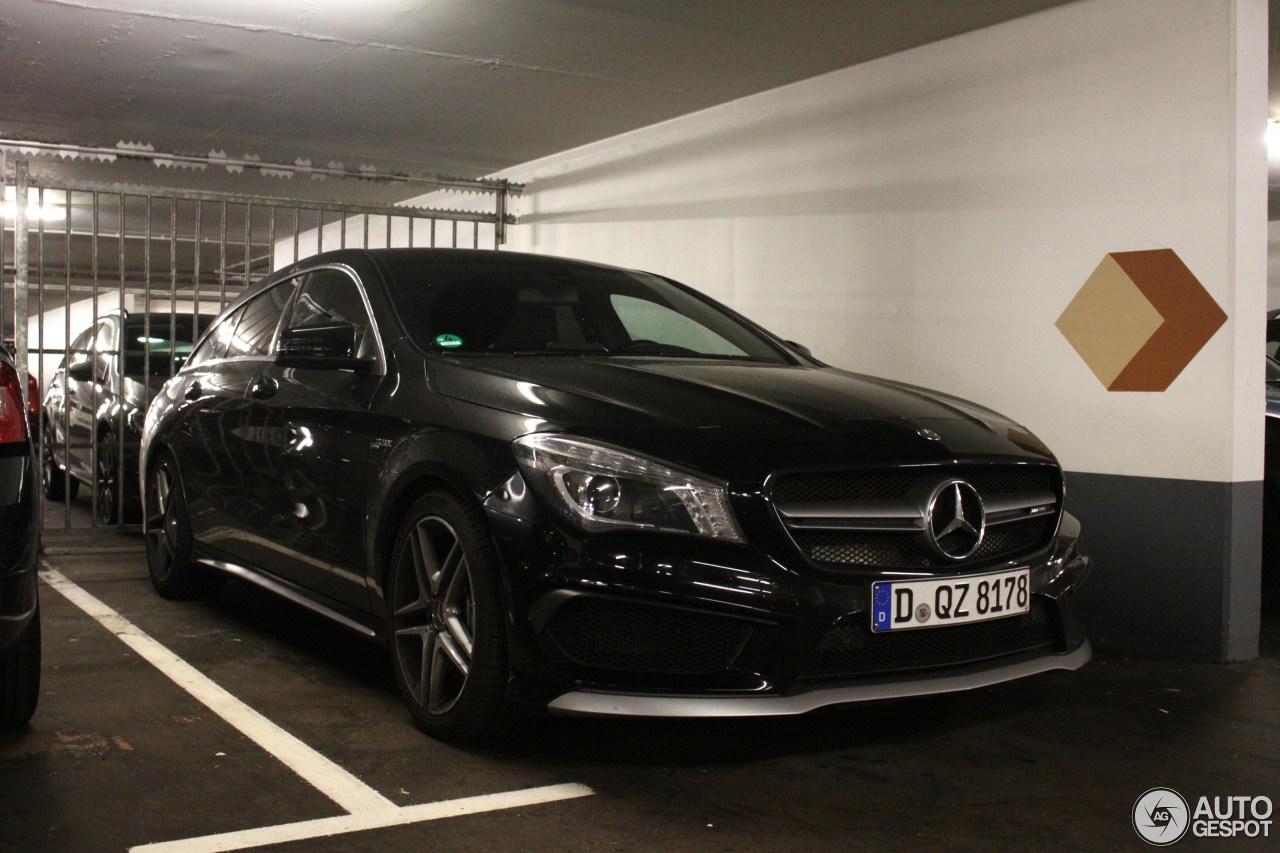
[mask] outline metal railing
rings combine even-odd
[[[117,369],[124,366],[124,340],[90,339],[78,354],[69,349],[79,336],[120,312],[146,312],[144,339],[152,340],[152,315],[168,314],[168,341],[177,338],[180,316],[189,315],[197,338],[202,319],[217,312],[275,270],[322,251],[349,247],[432,246],[497,249],[510,222],[505,193],[498,192],[492,213],[365,205],[85,183],[58,185],[30,178],[26,161],[10,159],[0,150],[0,183],[12,188],[12,203],[6,202],[0,230],[0,334],[14,350],[17,364],[28,364],[38,384],[41,402],[36,444],[45,477],[62,477],[61,485],[45,483],[47,494],[66,496],[61,507],[46,503],[44,529],[130,525],[135,520],[126,513],[137,478],[126,462],[135,453],[124,407],[111,404],[112,388],[99,383],[98,360],[115,358]],[[95,365],[90,400],[66,402],[66,366],[82,357]],[[86,481],[90,494],[73,502],[77,480]],[[66,463],[73,455],[89,462],[74,474]],[[149,356],[145,356],[143,394],[149,398]],[[115,469],[113,478],[99,467],[105,462]],[[170,376],[178,358],[170,347]]]

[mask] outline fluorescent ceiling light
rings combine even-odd
[[[29,222],[36,222],[42,220],[46,222],[60,222],[66,220],[66,207],[62,204],[57,204],[46,200],[42,207],[39,202],[39,191],[30,187],[28,191],[27,216]],[[6,185],[3,204],[0,204],[0,215],[6,220],[15,220],[17,211],[16,198],[16,187]]]
[[[1280,121],[1273,119],[1268,121],[1266,132],[1266,141],[1269,161],[1274,162],[1280,162]]]

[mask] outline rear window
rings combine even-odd
[[[203,316],[194,321],[191,315],[152,314],[149,318],[145,315],[130,316],[125,323],[124,354],[124,374],[131,377],[141,377],[149,371],[149,376],[169,376],[181,368],[191,355],[195,341],[212,318]]]

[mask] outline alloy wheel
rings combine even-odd
[[[114,436],[109,432],[98,442],[97,453],[96,501],[99,524],[111,525],[120,521],[117,517],[118,497],[118,455]]]
[[[392,595],[396,660],[413,701],[429,715],[448,714],[462,694],[471,671],[476,622],[476,610],[470,561],[456,530],[442,518],[429,514],[417,520],[408,534],[406,546],[401,549]]]
[[[176,559],[177,543],[177,520],[174,513],[171,498],[173,487],[173,476],[168,464],[161,462],[154,470],[148,496],[146,527],[146,536],[151,540],[152,564],[153,573],[160,579],[166,579],[171,573]]]

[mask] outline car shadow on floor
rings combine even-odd
[[[1026,749],[1009,751],[1012,762],[1050,747],[1069,755],[1074,737],[1099,737],[1089,729],[1135,736],[1212,728],[1225,702],[1251,680],[1275,678],[1280,649],[1280,612],[1273,606],[1263,613],[1262,661],[1231,665],[1184,663],[1112,654],[1099,655],[1080,672],[1049,672],[1028,679],[962,693],[824,709],[799,717],[659,720],[546,717],[537,714],[512,737],[494,744],[462,746],[463,751],[502,762],[535,762],[542,766],[729,766],[784,756],[856,751],[902,753],[926,744],[955,743],[968,739],[976,743],[1021,743]],[[246,582],[231,578],[209,605],[236,624],[248,644],[258,640],[283,644],[295,656],[324,666],[338,677],[394,699],[396,691],[388,656],[382,647]],[[1181,703],[1175,718],[1156,705]]]

